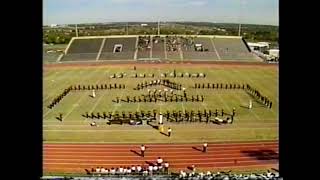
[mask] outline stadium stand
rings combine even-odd
[[[255,60],[259,60],[258,56],[253,54],[249,49],[245,42],[242,38],[230,36],[229,37],[221,36],[185,36],[181,35],[161,36],[136,36],[109,36],[93,38],[83,37],[73,39],[70,43],[64,56],[60,61],[75,61],[98,60],[158,60],[181,61],[185,60],[188,61],[207,61],[230,60],[246,60],[250,61]]]
[[[215,51],[211,41],[210,38],[206,38],[202,37],[200,38],[195,38],[190,40],[191,42],[190,44],[186,38],[185,41],[182,47],[183,55],[184,59],[189,60],[187,59],[196,60],[218,60],[218,58]],[[199,48],[198,49],[198,50],[195,49]]]
[[[204,180],[227,180],[231,179],[236,180],[241,180],[245,179],[252,180],[281,180],[283,179],[278,172],[273,172],[269,171],[262,173],[247,173],[245,174],[231,173],[231,171],[225,172],[213,172],[209,171],[203,172],[193,172],[189,170],[185,171],[182,170],[178,173],[171,173],[168,175],[165,173],[158,172],[155,176],[155,174],[150,175],[148,169],[144,168],[140,176],[135,173],[128,173],[124,174],[119,172],[119,168],[116,169],[118,170],[113,173],[107,172],[109,173],[90,173],[88,177],[74,177],[71,179],[78,180],[96,180],[97,178],[101,180],[107,179],[109,180],[114,179],[118,179],[120,178],[124,180],[129,179],[144,179],[148,178],[153,179],[181,179]],[[48,177],[48,176],[41,179],[69,179],[66,177]]]
[[[221,58],[221,60],[254,60],[254,56],[252,55],[242,39],[240,38],[214,38],[212,39],[217,51]]]
[[[149,36],[139,36],[138,47],[138,60],[150,59],[151,43],[151,37]]]
[[[155,36],[154,38],[153,36],[152,43],[152,58],[155,59],[165,59],[165,55],[164,42],[164,38],[158,37],[160,36]]]
[[[93,39],[74,39],[68,50],[68,51],[65,55],[61,60],[62,61],[70,61],[77,60],[75,61],[92,60],[96,60],[97,55],[98,55],[101,44],[103,39],[101,38],[95,38]]]
[[[104,46],[103,46],[101,54],[99,60],[132,60],[134,59],[134,55],[136,48],[136,44],[137,38],[135,37],[124,37],[122,38],[106,38]],[[118,50],[117,48],[118,46]]]

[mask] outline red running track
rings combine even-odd
[[[139,165],[145,166],[149,163],[155,163],[157,158],[160,157],[165,161],[169,162],[171,171],[186,170],[188,166],[194,165],[199,169],[205,170],[236,169],[244,169],[242,170],[253,169],[278,168],[278,141],[267,141],[263,142],[224,143],[209,143],[207,153],[201,152],[202,144],[146,144],[146,150],[144,158],[140,156],[140,145],[124,144],[44,144],[43,149],[43,168],[44,172],[69,173],[85,173],[85,169],[90,169],[98,166],[107,168],[124,166]]]

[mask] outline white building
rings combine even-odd
[[[266,42],[254,43],[249,42],[247,43],[248,45],[252,51],[258,51],[263,52],[268,50],[269,48],[269,44],[265,43]]]
[[[50,26],[51,28],[59,26],[56,24],[51,24]]]
[[[279,49],[270,49],[269,51],[269,55],[273,57],[279,58]]]

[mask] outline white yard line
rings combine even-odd
[[[152,129],[122,129],[117,130],[105,129],[99,129],[96,128],[92,129],[87,129],[83,130],[77,129],[45,129],[42,131],[55,132],[67,132],[74,133],[72,132],[83,133],[89,133],[106,132],[122,132],[120,131],[129,132],[133,132],[137,133],[146,132],[154,132],[154,130]],[[213,130],[217,131],[221,130],[222,131],[228,130],[229,131],[250,130],[267,130],[278,129],[278,127],[264,127],[246,128],[242,128],[236,127],[238,128],[217,128]],[[213,129],[205,129],[201,128],[203,129],[189,129],[188,132],[203,132],[205,131],[212,132]],[[176,133],[178,133],[181,131],[179,130],[175,130]]]
[[[167,60],[168,59],[167,54],[166,48],[167,50],[166,45],[166,37],[162,37],[164,38],[164,48],[165,60]]]
[[[92,77],[95,73],[96,72],[99,70],[94,70],[96,71],[91,71],[90,75],[82,76],[81,81],[83,81],[84,83],[85,79],[88,79]],[[43,113],[43,118],[45,118],[47,114],[50,114],[48,113],[52,112],[53,109],[49,109],[44,115]],[[68,82],[71,81],[70,79]]]
[[[106,38],[103,38],[103,40],[100,47],[99,51],[96,58],[96,61],[98,61],[101,55],[101,53],[105,44]]]
[[[207,105],[205,103],[201,103],[202,106],[206,109],[208,109]],[[192,82],[193,85],[194,83],[193,79],[188,77],[187,79]],[[197,93],[198,95],[199,93],[198,89],[195,89]],[[184,74],[185,73],[188,71],[184,70]],[[189,71],[188,73],[190,73]],[[191,88],[191,87],[190,86],[190,88]],[[205,100],[204,99],[204,101],[205,101]]]
[[[252,81],[254,80],[252,80],[246,76],[241,76],[243,77],[249,81],[250,81],[250,84],[257,84]],[[276,114],[272,108],[270,108],[272,109],[268,108],[272,114],[273,112],[273,115],[277,115]],[[263,85],[260,86],[262,86],[266,89],[269,89]],[[236,71],[239,72],[237,70],[233,70],[231,71]],[[254,87],[252,88],[257,88],[255,87]],[[265,105],[266,109],[267,107]],[[264,95],[263,92],[262,94]]]
[[[77,106],[73,106],[69,112],[64,116],[64,119],[66,119],[73,111]],[[82,95],[80,99],[75,103],[78,104],[79,104],[84,97],[87,97],[87,95]],[[95,82],[96,85],[99,81],[100,81],[105,78],[103,75],[100,79]],[[100,70],[98,69],[94,71],[92,73],[90,77],[94,74],[96,73],[93,73],[94,72],[98,72],[96,71]],[[44,118],[46,115],[45,113]],[[109,71],[108,69],[107,71]],[[86,77],[88,77],[87,75]]]
[[[71,144],[104,144],[102,145],[108,144],[112,144],[127,145],[128,143],[129,142],[113,141],[115,142],[105,141],[76,141],[78,142],[72,141],[44,141],[44,144],[53,143],[53,144],[57,144],[66,143],[70,145]],[[239,141],[240,143],[244,141],[243,139],[228,139],[218,140],[216,139],[212,140],[212,139],[207,143],[220,143],[218,144],[233,143]],[[175,140],[175,143],[196,144],[199,144],[199,142],[191,142],[187,140]],[[130,144],[141,144],[141,141],[130,141]],[[163,144],[163,146],[168,146],[167,143],[155,142],[159,145]],[[278,141],[278,139],[273,139],[269,141]],[[179,144],[174,144],[177,145],[179,146]],[[252,142],[254,142],[253,139]]]
[[[152,55],[153,51],[153,36],[151,36],[150,39],[150,47],[151,45],[150,54],[150,59],[152,59],[153,53]]]
[[[91,164],[92,163],[85,163],[87,162],[82,163],[76,162],[55,162],[51,163],[47,162],[43,162],[43,165],[77,165],[81,166],[82,165],[87,166]],[[114,161],[110,162],[112,163],[107,163],[102,165],[115,166],[123,166],[123,164],[119,163],[114,163]],[[258,161],[255,159],[251,160],[239,161],[242,163],[255,163]],[[195,166],[200,165],[207,165],[211,163],[209,162],[198,162],[197,163],[193,163]],[[178,165],[185,165],[185,162],[181,162],[183,163],[173,163],[171,164]],[[227,162],[216,162],[213,164],[224,164]],[[92,165],[97,165],[93,162],[98,162],[94,160],[93,161]],[[228,158],[226,159],[230,159],[234,160],[236,158]],[[271,164],[275,164],[272,162],[268,163]],[[142,160],[138,160],[136,161],[140,161]],[[200,159],[195,159],[198,160]],[[268,164],[263,164],[266,165]],[[146,164],[145,162],[144,164]]]
[[[134,56],[134,60],[137,60],[138,50],[138,42],[139,38],[137,36],[136,38],[135,51]]]
[[[261,120],[261,119],[254,111],[250,110],[249,111],[250,113],[254,115],[257,119]],[[233,73],[224,73],[228,75],[228,76],[233,78],[235,76],[230,75]],[[236,98],[240,100],[240,102],[244,100],[239,97],[235,95]],[[241,91],[246,91],[244,90],[243,90]],[[234,79],[236,79],[235,77]]]
[[[212,44],[217,56],[220,61],[221,59],[221,58],[216,48],[212,38],[210,38],[210,40]]]
[[[52,75],[51,80],[54,80],[54,83],[49,82],[49,80],[45,80],[47,81],[49,85],[45,87],[44,86],[43,84],[43,89],[44,87],[43,91],[45,89],[49,89],[53,90],[53,88],[60,89],[62,89],[62,87],[67,87],[66,84],[68,84],[74,80],[70,78],[69,77],[67,81],[63,81],[61,84],[58,79],[57,81],[56,78],[57,80],[56,76],[58,76],[56,72],[55,74]],[[43,102],[44,102],[48,99],[53,97],[57,95],[58,94],[52,93],[55,92],[56,91],[51,91],[53,92],[49,94],[44,98],[43,97]],[[70,74],[72,74],[75,72],[71,71],[67,71],[69,72],[65,72],[61,73],[64,74],[58,77],[61,79],[66,79],[64,78],[65,76],[68,77],[70,72]],[[81,71],[81,75],[82,73],[84,71]],[[57,85],[58,83],[58,87]]]

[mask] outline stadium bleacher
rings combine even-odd
[[[96,60],[97,55],[98,55],[101,44],[103,39],[101,38],[96,38],[92,39],[74,39],[68,50],[68,51],[65,56],[60,60],[62,61],[79,61]]]
[[[124,36],[113,37],[89,38],[76,38],[71,42],[68,51],[60,61],[75,61],[98,60],[160,60],[179,61],[183,60],[190,61],[208,61],[231,60],[235,61],[240,60],[258,60],[258,57],[251,52],[246,45],[245,41],[239,37],[204,36],[143,36],[137,36],[128,37]],[[113,52],[117,49],[117,52]]]
[[[106,38],[104,46],[103,46],[101,54],[99,60],[132,60],[134,59],[134,55],[136,48],[136,42],[137,38],[135,37],[125,37],[123,38]],[[122,51],[120,52],[114,52],[114,46],[116,45],[122,45]]]
[[[250,53],[248,48],[246,46],[241,38],[214,38],[212,39],[217,51],[220,56],[221,60],[250,60],[254,59],[254,56]]]
[[[218,60],[218,58],[215,51],[211,41],[210,38],[205,38],[201,37],[199,38],[195,38],[193,41],[191,46],[186,44],[183,44],[182,50],[184,59],[193,60],[191,59],[204,60]],[[197,44],[202,45],[203,49],[202,51],[196,51],[195,49],[195,45]]]

